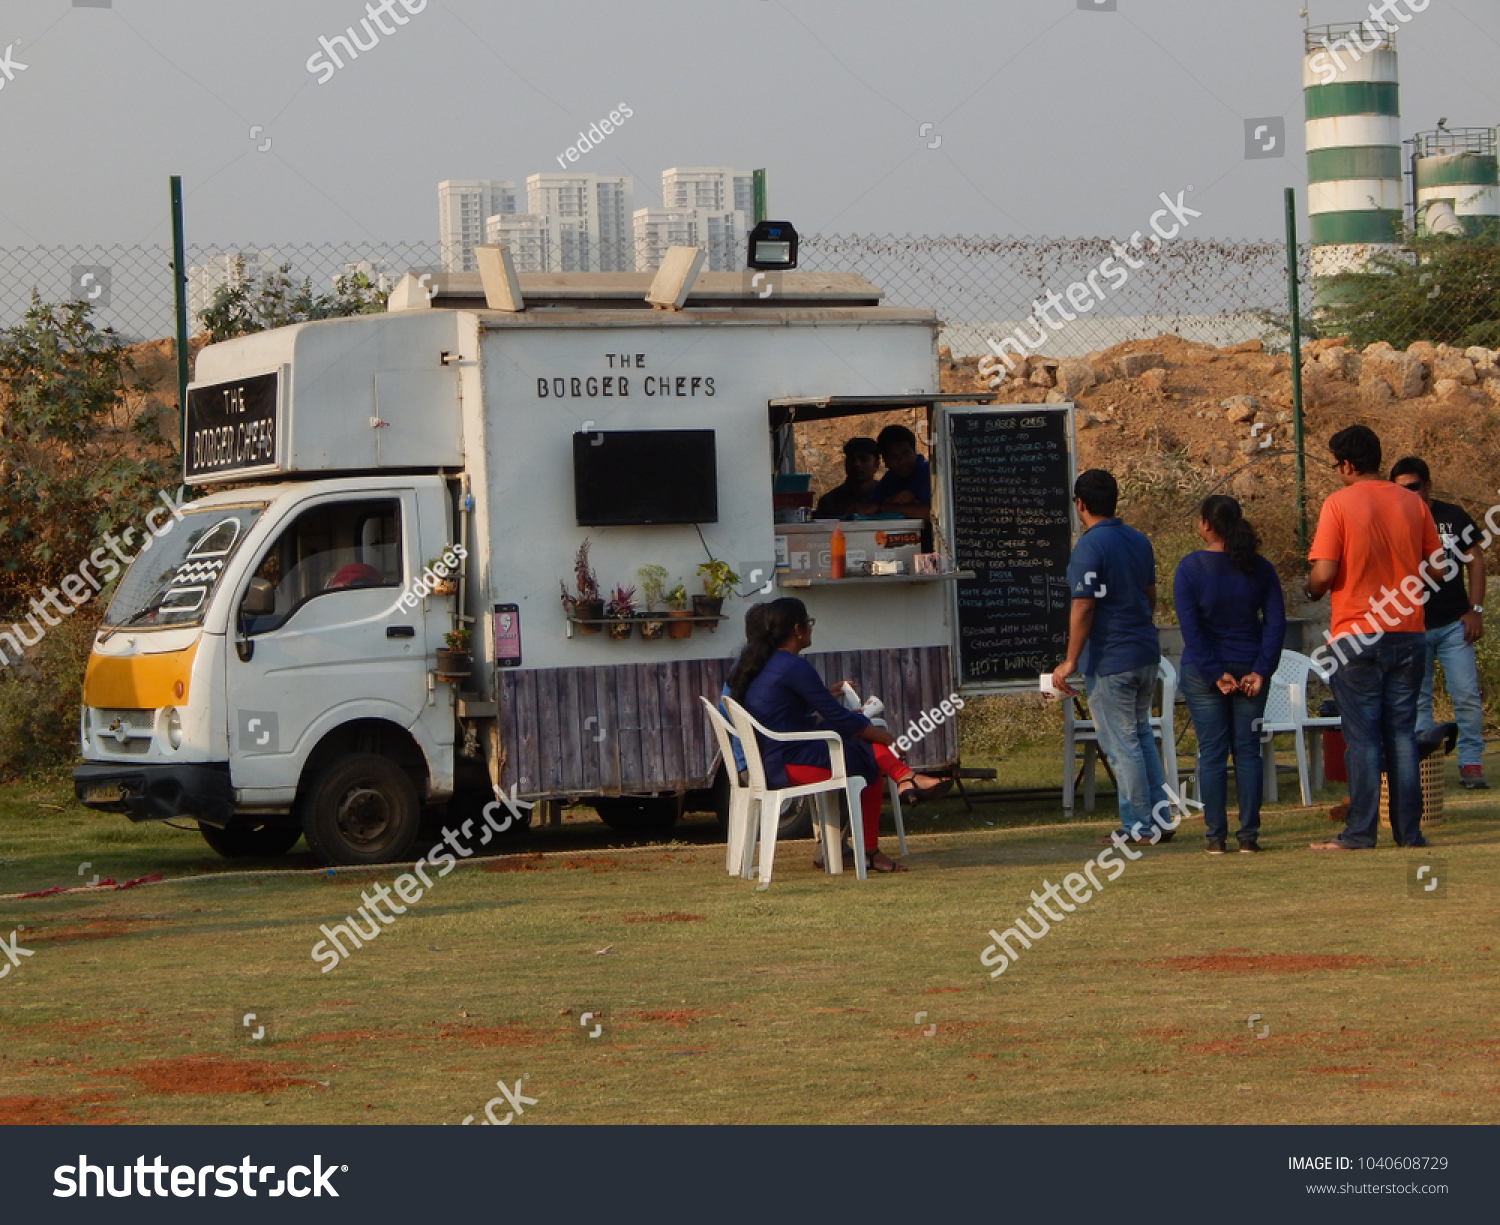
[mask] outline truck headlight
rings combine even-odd
[[[168,744],[174,750],[180,748],[183,738],[183,729],[181,717],[179,711],[173,707],[167,707],[163,713],[163,724]]]

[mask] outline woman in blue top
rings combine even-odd
[[[1258,852],[1263,776],[1259,721],[1263,718],[1270,680],[1279,662],[1286,626],[1281,584],[1272,565],[1258,553],[1258,539],[1234,498],[1213,494],[1202,503],[1198,531],[1206,547],[1183,558],[1174,577],[1174,601],[1184,641],[1182,688],[1198,741],[1197,774],[1204,815],[1208,854],[1223,854],[1227,837],[1227,760],[1233,754],[1239,815],[1238,839],[1240,852]]]
[[[860,797],[868,869],[888,873],[907,869],[877,849],[881,796],[879,777],[884,768],[898,778],[904,799],[941,792],[940,780],[927,779],[928,787],[889,751],[895,737],[834,697],[814,667],[799,654],[811,645],[813,624],[802,601],[787,597],[766,604],[758,634],[753,632],[729,680],[729,692],[762,725],[774,732],[800,732],[821,728],[837,732],[843,739],[846,767],[850,775],[864,778],[866,785]],[[773,789],[828,779],[832,769],[826,741],[779,742],[759,740],[768,783]]]

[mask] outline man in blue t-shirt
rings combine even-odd
[[[1076,696],[1066,680],[1081,668],[1100,745],[1107,756],[1117,781],[1120,829],[1104,842],[1154,843],[1171,839],[1175,826],[1167,828],[1170,798],[1150,725],[1152,698],[1160,660],[1159,642],[1153,617],[1156,600],[1154,551],[1146,537],[1117,518],[1118,485],[1111,473],[1093,468],[1081,474],[1074,483],[1075,507],[1086,529],[1074,548],[1066,573],[1072,594],[1067,655],[1051,676],[1055,691],[1068,697]]]
[[[870,514],[896,512],[904,518],[930,520],[932,499],[930,465],[916,450],[916,437],[909,428],[891,424],[880,431],[877,442],[886,470],[877,483],[868,500],[855,508],[857,513]]]

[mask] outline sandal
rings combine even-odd
[[[909,870],[905,864],[891,859],[879,850],[867,853],[866,858],[866,870],[882,873],[906,872]]]
[[[842,849],[842,856],[843,866],[852,869],[854,865],[854,854],[851,846],[845,844]],[[814,867],[821,870],[825,867],[825,858],[821,848],[814,852],[813,863]]]

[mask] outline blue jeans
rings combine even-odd
[[[1425,651],[1424,633],[1386,633],[1368,647],[1350,635],[1336,638],[1329,651],[1343,659],[1333,666],[1330,684],[1341,714],[1349,788],[1349,800],[1344,831],[1335,839],[1351,849],[1376,846],[1382,766],[1389,777],[1391,826],[1397,845],[1423,845],[1420,824],[1422,805],[1417,744],[1415,735],[1417,699],[1421,684]]]
[[[1258,841],[1263,786],[1261,737],[1257,723],[1263,718],[1269,691],[1269,677],[1255,699],[1237,693],[1226,696],[1215,687],[1216,677],[1210,677],[1191,664],[1182,671],[1182,691],[1191,716],[1197,740],[1197,777],[1207,840],[1223,842],[1227,839],[1228,757],[1233,755],[1239,817],[1238,840],[1244,844]],[[1252,663],[1228,665],[1228,670],[1238,678],[1251,671]]]
[[[1425,664],[1418,702],[1417,732],[1433,728],[1432,699],[1435,660],[1443,665],[1446,688],[1452,701],[1454,718],[1459,730],[1457,756],[1460,767],[1482,765],[1483,739],[1483,714],[1474,644],[1465,643],[1463,622],[1459,621],[1425,632]]]
[[[1125,837],[1151,836],[1155,805],[1167,800],[1168,807],[1160,809],[1164,829],[1171,817],[1170,801],[1165,790],[1165,777],[1150,725],[1152,696],[1158,672],[1156,664],[1120,673],[1086,677],[1086,691],[1100,746],[1108,759],[1117,781],[1120,831]]]

